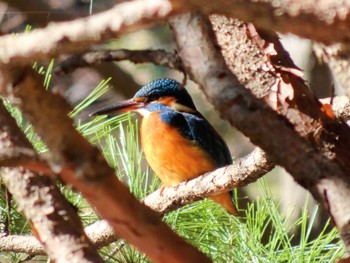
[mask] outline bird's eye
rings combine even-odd
[[[146,102],[150,102],[158,100],[158,97],[153,95],[146,97]]]

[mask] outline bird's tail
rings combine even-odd
[[[239,215],[236,207],[232,200],[231,195],[228,193],[222,193],[224,194],[215,195],[210,197],[212,200],[218,203],[224,207],[229,213],[235,216]]]

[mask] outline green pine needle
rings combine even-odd
[[[318,207],[313,208],[309,214],[308,199],[299,218],[291,222],[290,214],[281,214],[279,206],[274,199],[269,186],[265,180],[261,179],[256,184],[261,197],[249,203],[243,217],[234,217],[230,215],[220,206],[208,199],[185,206],[164,216],[164,221],[181,236],[212,258],[214,262],[327,262],[332,262],[343,255],[345,251],[336,229],[332,228],[328,221],[316,238],[311,239],[311,232],[318,214]],[[115,168],[116,175],[129,186],[131,192],[140,199],[160,187],[160,183],[147,166],[141,151],[138,133],[138,121],[135,121],[131,114],[122,114],[112,118],[105,116],[99,116],[84,123],[78,122],[77,128],[80,133],[100,148],[109,164]],[[107,262],[150,262],[140,253],[132,246],[125,244],[119,240],[99,251]],[[77,208],[85,226],[99,219],[80,193],[73,192],[70,188],[60,186],[62,191],[70,202]],[[6,106],[39,152],[45,151],[46,147],[35,134],[32,128],[22,117],[19,111],[4,100]],[[98,97],[108,90],[108,80],[101,82],[95,90],[70,113],[70,117],[74,117],[83,110],[88,108]],[[28,225],[21,215],[13,209],[11,231],[18,234],[29,232]],[[5,258],[12,262],[17,262],[22,257],[14,253],[3,253]],[[0,204],[1,219],[4,219],[4,195],[1,191]]]

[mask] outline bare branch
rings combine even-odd
[[[35,30],[28,34],[8,35],[1,38],[0,43],[0,64],[6,64],[11,63],[24,65],[36,60],[43,60],[63,54],[86,50],[89,46],[130,31],[148,26],[154,22],[159,22],[177,13],[187,11],[191,8],[207,13],[219,13],[252,22],[263,28],[275,30],[282,32],[290,32],[313,39],[326,42],[340,41],[349,42],[350,37],[349,18],[349,3],[342,1],[335,1],[323,0],[316,5],[310,0],[301,2],[295,1],[289,1],[279,2],[277,6],[273,1],[226,1],[222,0],[201,2],[197,0],[185,1],[166,0],[162,1],[158,0],[149,1],[137,0],[117,5],[109,10],[83,19],[60,23],[53,23],[44,29]],[[342,34],[337,33],[340,27],[342,30]]]
[[[144,203],[156,211],[162,213],[168,212],[197,200],[227,191],[237,187],[243,187],[255,181],[267,173],[274,167],[274,163],[268,159],[264,152],[261,149],[257,148],[252,153],[245,157],[237,160],[231,165],[208,173],[202,176],[180,184],[174,187],[167,187],[162,190],[158,190],[149,195],[144,199]]]
[[[260,28],[285,33],[289,32],[303,37],[326,43],[343,42],[350,43],[350,3],[346,1],[336,0],[321,0],[317,1],[311,0],[298,1],[288,0],[281,1],[267,0],[249,0],[245,1],[235,0],[221,0],[211,1],[193,0],[189,1],[183,0],[176,3],[185,6],[191,4],[193,10],[199,10],[206,14],[221,14],[253,23]]]
[[[151,1],[137,0],[119,4],[107,11],[84,18],[68,22],[56,23],[49,24],[46,28],[35,30],[27,34],[6,35],[1,38],[0,43],[0,64],[24,65],[32,63],[34,61],[46,60],[53,57],[56,57],[62,54],[76,52],[88,49],[92,45],[117,36],[117,35],[131,31],[140,28],[144,28],[156,21],[159,22],[165,19],[172,14],[172,8],[170,4],[167,0],[153,0]]]
[[[49,148],[48,162],[55,172],[60,172],[61,179],[65,182],[73,185],[75,189],[81,192],[102,217],[107,220],[114,230],[119,236],[137,247],[155,262],[194,262],[198,260],[202,262],[210,262],[210,260],[175,234],[156,214],[133,197],[125,185],[118,181],[113,169],[109,166],[97,149],[92,147],[73,126],[73,122],[67,116],[70,110],[69,106],[62,98],[47,91],[42,86],[43,80],[29,66],[22,70],[14,70],[9,72],[2,70],[0,77],[0,92],[22,110],[23,115],[30,121],[38,134]],[[180,250],[186,254],[185,258],[177,252]]]
[[[348,161],[350,158],[350,130],[346,123],[338,120],[333,117],[333,113],[326,110],[324,105],[320,103],[301,78],[302,73],[295,65],[279,41],[278,37],[275,33],[257,31],[252,24],[247,25],[239,21],[216,15],[211,17],[211,21],[227,65],[236,76],[241,83],[245,83],[245,87],[249,89],[256,97],[264,99],[268,104],[280,114],[286,117],[294,126],[299,135],[307,139],[321,151],[324,155],[333,159],[341,166],[344,171],[350,174],[350,166]],[[247,61],[247,57],[253,58]],[[255,69],[253,74],[252,68]]]
[[[23,211],[32,224],[49,257],[57,262],[102,262],[102,260],[89,241],[84,233],[80,220],[73,208],[66,200],[50,178],[34,174],[22,168],[1,168],[1,176],[6,186],[17,202],[19,209]],[[31,145],[17,126],[15,120],[11,117],[2,104],[0,104],[0,145],[1,153],[18,149],[26,149],[30,151],[34,151]],[[24,243],[29,246],[30,252],[35,248],[28,243]],[[10,249],[16,248],[15,244],[10,243]],[[2,244],[0,250],[4,248]]]
[[[181,184],[175,187],[166,187],[161,195],[159,189],[144,199],[145,204],[158,213],[165,213],[192,202],[214,194],[227,191],[235,187],[243,187],[256,180],[271,170],[274,166],[273,162],[267,159],[264,153],[258,147],[252,153],[245,157],[237,160],[231,165],[224,168],[221,168],[197,178]],[[27,236],[16,236],[12,235],[7,237],[0,237],[0,251],[7,251],[20,252],[34,254],[44,254],[45,252],[42,248],[40,243],[33,237]],[[112,230],[109,226],[107,222],[102,220],[95,223],[85,228],[85,232],[94,246],[98,248],[107,245],[116,240],[116,237]]]
[[[349,179],[336,163],[318,153],[294,131],[288,121],[273,111],[262,101],[257,99],[239,83],[236,77],[232,75],[216,45],[213,32],[208,21],[201,16],[192,14],[175,18],[171,21],[185,69],[191,73],[204,92],[217,109],[221,112],[223,117],[249,137],[253,143],[259,146],[275,160],[277,164],[282,165],[294,178],[300,184],[312,192],[316,199],[320,201],[328,210],[330,214],[334,219],[341,235],[348,249],[350,250],[350,235],[349,230],[350,214],[350,204],[343,201],[343,196],[350,196],[350,184]]]
[[[0,236],[0,251],[5,252],[9,252],[24,253],[34,255],[45,255],[46,252],[40,242],[33,236],[10,235],[8,236]],[[111,228],[106,221],[102,220],[94,223],[86,227],[85,230],[86,235],[93,245],[94,248],[99,248],[110,244],[118,239]],[[76,252],[75,246],[73,246]]]
[[[5,252],[24,253],[34,255],[45,255],[46,253],[43,247],[39,241],[33,236],[14,235],[10,235],[8,236],[1,236],[0,239],[0,251]]]
[[[158,65],[167,67],[173,69],[182,70],[182,65],[181,60],[176,54],[162,50],[133,50],[121,49],[119,50],[91,51],[82,55],[73,56],[59,64],[54,71],[57,74],[65,74],[79,67],[89,66],[90,65],[106,61],[117,61],[128,60],[135,63],[152,63]]]

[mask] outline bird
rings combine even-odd
[[[232,164],[232,158],[230,152],[226,143],[213,127],[197,109],[191,97],[183,85],[173,79],[167,78],[163,78],[152,81],[136,92],[133,98],[110,105],[96,111],[90,114],[91,116],[104,115],[110,115],[125,112],[133,111],[139,113],[142,118],[140,130],[141,142],[141,146],[148,164],[159,178],[165,187],[175,186],[182,182],[192,179],[221,167]],[[236,207],[232,200],[232,191],[209,197],[224,207],[231,215],[239,215]]]

